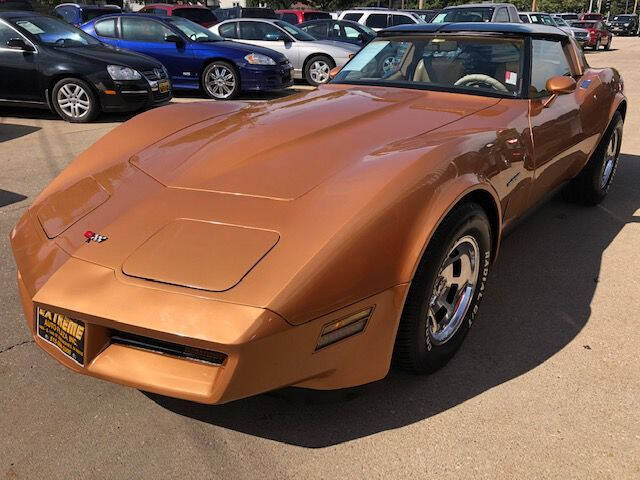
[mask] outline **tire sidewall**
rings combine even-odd
[[[51,104],[58,115],[67,122],[74,123],[85,123],[89,122],[95,118],[99,112],[99,107],[97,97],[89,84],[83,80],[73,77],[68,77],[58,81],[53,87],[51,95]],[[70,83],[74,83],[80,85],[85,90],[90,101],[90,105],[89,109],[85,115],[79,118],[68,116],[60,107],[57,99],[59,90],[65,85]]]
[[[335,67],[335,63],[329,56],[325,55],[314,55],[308,59],[305,65],[304,72],[304,77],[307,82],[312,86],[316,87],[323,84],[315,82],[311,77],[310,70],[313,63],[319,60],[324,60],[328,65],[330,70]],[[324,83],[329,83],[330,79]]]
[[[438,249],[428,256],[428,265],[423,274],[423,278],[419,280],[418,289],[423,292],[416,291],[412,294],[422,295],[421,302],[418,311],[417,331],[415,331],[417,355],[421,364],[421,370],[428,371],[436,370],[445,364],[459,348],[464,339],[475,320],[479,305],[484,296],[486,283],[489,274],[491,262],[491,247],[490,226],[485,214],[480,214],[479,206],[472,216],[463,218],[446,234]],[[427,315],[433,288],[441,266],[454,243],[465,235],[471,235],[477,241],[479,249],[479,274],[473,297],[465,316],[458,329],[452,337],[443,344],[437,345],[433,342],[427,328]]]
[[[605,141],[596,153],[598,155],[597,166],[593,171],[594,173],[591,179],[592,187],[599,195],[602,198],[607,195],[614,180],[618,165],[622,141],[623,127],[623,122],[619,114],[616,114],[611,127],[607,132],[605,137]],[[604,171],[605,165],[606,152],[610,141],[615,131],[618,131],[619,136],[613,168],[607,183],[604,187],[600,187],[600,180]]]
[[[234,99],[240,93],[240,76],[235,66],[225,61],[216,61],[211,62],[204,67],[201,77],[201,87],[207,97],[216,100],[222,101]],[[215,66],[225,67],[226,68],[233,73],[235,81],[234,91],[226,98],[221,98],[213,96],[206,87],[206,83],[205,81],[206,77]]]

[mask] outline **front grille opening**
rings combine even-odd
[[[223,365],[228,355],[223,353],[179,344],[156,339],[120,331],[114,330],[111,336],[111,343],[118,344],[141,349],[171,356],[198,361],[215,365]]]

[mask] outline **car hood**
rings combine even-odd
[[[282,62],[287,60],[285,56],[280,53],[268,48],[263,47],[256,45],[251,45],[243,43],[226,40],[225,41],[207,42],[194,42],[194,47],[200,51],[213,51],[218,54],[226,51],[230,53],[231,55],[236,54],[244,56],[250,53],[257,53],[268,56],[278,62]]]
[[[80,61],[93,63],[102,61],[105,65],[110,64],[114,64],[126,66],[139,70],[148,70],[161,67],[160,63],[154,59],[145,55],[104,45],[92,47],[60,47],[57,51],[63,51],[70,56],[75,57]]]
[[[307,193],[351,163],[359,161],[377,147],[411,134],[427,132],[495,103],[496,99],[479,97],[476,101],[468,101],[469,96],[448,94],[446,103],[435,102],[436,93],[416,90],[345,86],[330,86],[284,101],[252,105],[229,115],[212,119],[176,133],[145,149],[131,158],[131,163],[167,187],[285,200],[293,200]],[[380,137],[378,141],[371,139],[363,144],[364,151],[353,150],[355,138],[368,138],[373,131]]]

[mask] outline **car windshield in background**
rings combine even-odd
[[[192,40],[198,42],[207,42],[222,41],[224,39],[198,24],[184,18],[173,16],[175,17],[168,17],[166,20],[180,30],[185,35]]]
[[[173,16],[185,18],[192,21],[197,23],[204,22],[208,22],[213,23],[217,22],[217,18],[210,10],[203,8],[179,8],[172,11]]]
[[[302,41],[315,41],[316,38],[308,34],[296,26],[290,24],[286,22],[278,20],[278,21],[273,22],[278,26],[283,29],[297,40]]]
[[[426,35],[417,37],[385,38],[372,41],[359,52],[339,73],[334,79],[335,83],[379,85],[435,90],[456,91],[463,93],[484,93],[518,98],[522,89],[522,83],[524,40],[517,38],[497,38],[472,36]]]
[[[572,27],[589,29],[590,28],[595,28],[597,22],[593,21],[573,21],[571,24]]]
[[[102,45],[99,41],[93,37],[65,22],[51,17],[39,16],[38,17],[22,18],[15,21],[14,25],[29,37],[33,38],[36,41],[45,45],[60,47],[68,47],[89,46]]]
[[[536,24],[540,24],[550,26],[556,26],[553,19],[548,15],[534,14],[529,14],[529,18],[531,23]]]
[[[469,8],[457,8],[443,11],[437,14],[432,21],[432,23],[446,23],[469,22],[490,22],[493,16],[494,8],[492,7],[473,7]]]
[[[613,21],[627,22],[631,22],[635,17],[631,15],[617,15],[613,17]]]
[[[305,13],[305,21],[317,20],[324,19],[330,19],[332,18],[330,14],[329,13],[321,12],[307,12],[309,13]]]
[[[561,17],[553,17],[553,19],[557,26],[565,27],[569,27],[569,26],[565,20]]]
[[[108,14],[119,13],[119,10],[113,9],[85,9],[83,11],[84,17],[84,21],[87,22],[96,18],[100,16],[106,15]]]

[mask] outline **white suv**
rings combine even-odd
[[[359,23],[367,26],[376,31],[393,26],[407,24],[420,24],[427,23],[415,14],[410,12],[405,12],[394,10],[372,8],[370,9],[356,9],[343,11],[339,14],[338,19],[355,21]]]

